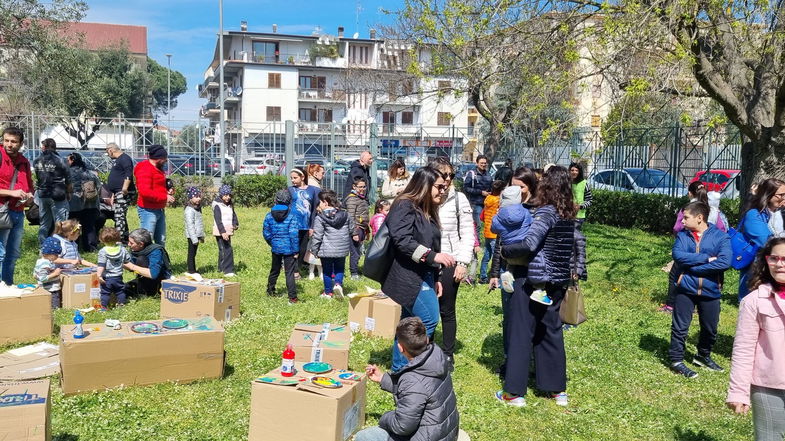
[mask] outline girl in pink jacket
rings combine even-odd
[[[756,440],[782,440],[785,435],[785,353],[785,238],[773,238],[761,249],[751,269],[749,286],[752,291],[741,302],[732,358],[730,382],[726,404],[736,413],[746,414],[751,407],[753,411],[753,420]]]

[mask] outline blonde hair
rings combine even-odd
[[[77,220],[69,219],[64,221],[56,222],[55,223],[54,233],[62,237],[65,237],[75,232],[78,232],[81,228],[81,226]]]

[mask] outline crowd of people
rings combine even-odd
[[[322,277],[324,299],[343,296],[347,257],[351,280],[361,279],[360,259],[366,246],[385,225],[392,257],[381,290],[402,307],[402,319],[393,342],[390,374],[370,364],[367,376],[398,396],[398,410],[380,419],[380,426],[358,433],[357,440],[388,439],[384,436],[420,434],[412,439],[455,439],[459,422],[450,375],[455,354],[457,329],[456,300],[462,284],[476,280],[501,293],[504,360],[498,370],[504,386],[493,395],[499,402],[516,407],[525,406],[530,373],[534,374],[534,386],[562,406],[568,406],[566,356],[560,308],[569,287],[587,279],[584,222],[593,197],[580,162],[566,167],[550,164],[540,171],[523,166],[513,170],[510,160],[491,177],[486,156],[476,158],[476,167],[465,175],[460,189],[455,186],[456,170],[447,158],[437,157],[411,174],[402,160],[393,161],[373,209],[370,204],[372,155],[366,151],[351,166],[342,198],[322,184],[325,168],[317,163],[289,171],[290,186],[275,193],[274,206],[264,219],[261,233],[273,252],[266,293],[277,297],[276,283],[283,268],[289,304],[298,304],[297,282],[307,270],[309,278]],[[53,140],[45,139],[32,166],[20,152],[25,134],[14,127],[4,129],[0,159],[0,243],[0,275],[6,284],[12,284],[15,264],[20,254],[25,207],[38,206],[40,255],[33,272],[37,280],[52,293],[52,308],[60,306],[60,274],[78,266],[98,266],[102,307],[109,307],[112,295],[120,305],[130,297],[156,293],[173,269],[166,248],[166,206],[174,201],[172,187],[165,174],[166,148],[151,145],[147,159],[135,164],[116,144],[107,145],[107,155],[115,161],[104,184],[76,152],[62,159]],[[741,271],[738,295],[741,302],[727,403],[737,414],[753,409],[756,439],[781,439],[785,431],[785,379],[779,371],[785,367],[785,235],[782,214],[785,203],[785,182],[768,178],[754,186],[737,230],[732,230],[726,215],[719,208],[719,194],[708,192],[699,181],[688,186],[690,202],[677,213],[667,299],[661,310],[672,314],[670,357],[672,371],[691,379],[699,374],[685,363],[686,339],[695,309],[701,327],[692,364],[715,372],[724,370],[711,356],[717,334],[724,274],[736,257],[730,235],[739,235],[757,249],[756,259]],[[232,236],[240,226],[233,207],[231,186],[222,185],[211,204],[212,230],[219,249],[218,267],[227,279],[235,276]],[[187,272],[197,276],[196,254],[205,237],[201,190],[189,186],[183,216],[188,247]],[[406,410],[416,394],[433,419],[413,419]],[[141,228],[128,232],[127,209],[136,196]],[[82,260],[80,253],[99,249],[97,263]],[[434,332],[442,322],[442,345],[434,344]],[[445,407],[428,409],[432,397],[440,397]],[[123,283],[123,270],[135,273],[135,280]],[[103,226],[107,218],[114,220],[114,227]]]

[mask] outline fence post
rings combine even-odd
[[[681,144],[682,140],[680,123],[677,121],[675,128],[674,139],[674,146],[672,150],[672,155],[669,173],[674,179],[678,176],[680,176],[680,173],[676,173],[680,170],[679,160],[680,156]],[[669,195],[675,198],[676,194],[676,189],[674,185],[669,185]]]
[[[335,155],[335,133],[336,125],[334,122],[331,126],[330,138],[329,153],[329,161],[325,168],[329,172],[330,176],[330,188],[335,188],[335,175],[334,171]]]
[[[285,161],[287,176],[294,168],[294,143],[295,139],[294,128],[294,122],[288,119],[285,123]]]
[[[373,161],[370,169],[371,181],[368,193],[370,197],[369,204],[373,205],[377,198],[377,165],[376,161]],[[374,159],[378,158],[379,152],[378,144],[377,125],[376,123],[372,123],[370,127],[369,150]]]

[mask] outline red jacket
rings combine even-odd
[[[134,172],[138,194],[137,206],[150,210],[157,209],[162,209],[166,207],[168,194],[166,187],[166,179],[164,171],[157,168],[149,160],[145,160],[135,165]]]
[[[17,155],[16,159],[11,159],[0,141],[0,189],[10,189],[10,183],[12,179],[15,168],[19,170],[14,189],[20,189],[28,193],[32,193],[34,188],[32,180],[32,173],[29,161],[20,153]],[[14,211],[24,211],[24,206],[18,204],[19,198],[0,197],[0,205],[10,201],[9,208]]]

